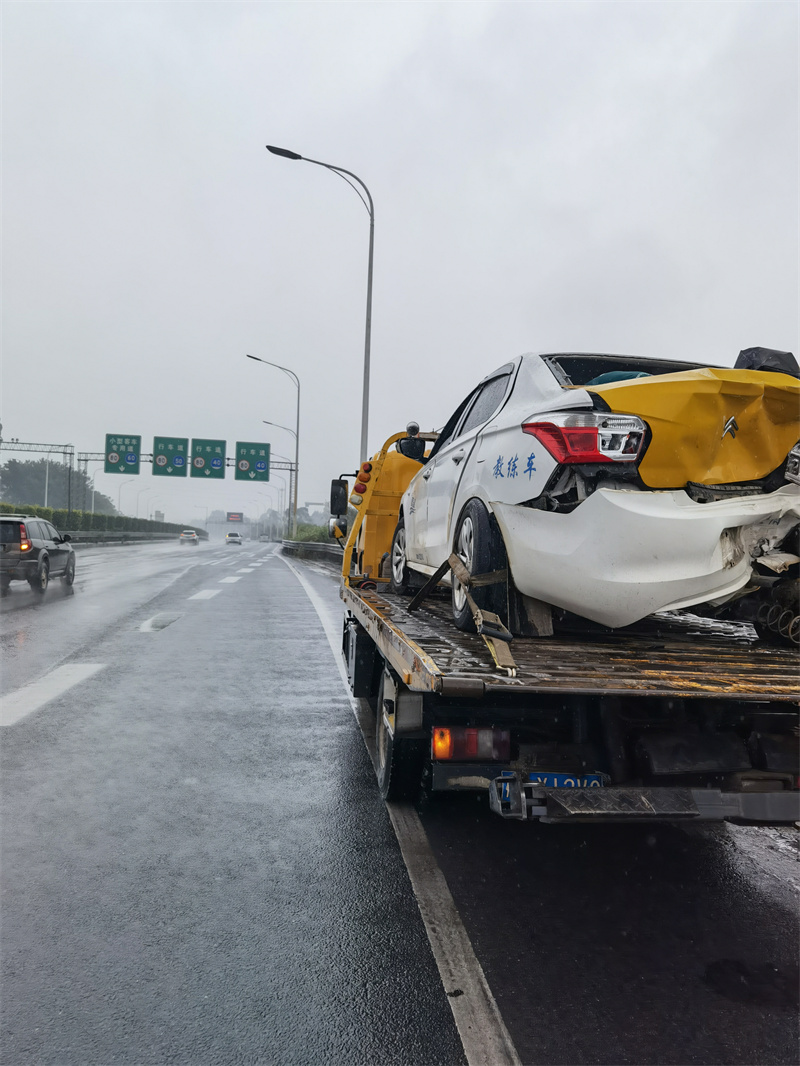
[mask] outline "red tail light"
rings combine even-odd
[[[483,760],[506,761],[510,756],[510,731],[491,727],[435,727],[433,731],[432,744],[432,757],[438,760]]]
[[[568,414],[555,414],[546,416],[545,420],[526,423],[521,427],[524,432],[536,437],[559,463],[567,464],[600,463],[634,461],[640,456],[646,428],[644,421],[635,416],[606,414],[590,412]]]
[[[24,552],[32,549],[32,543],[28,536],[25,524],[20,522],[20,551]]]

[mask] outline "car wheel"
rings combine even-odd
[[[454,545],[455,552],[473,576],[504,568],[507,564],[505,548],[500,534],[493,526],[489,515],[484,506],[477,500],[471,500],[465,508],[458,525]],[[478,607],[493,611],[504,617],[507,612],[505,602],[505,587],[500,585],[479,587],[471,590],[472,597]],[[455,624],[460,629],[474,632],[475,626],[464,587],[453,577],[452,590],[452,607]]]
[[[376,769],[379,787],[382,796],[386,801],[413,800],[420,791],[425,753],[425,742],[420,740],[410,740],[393,736],[384,714],[384,673],[380,683],[376,715]]]
[[[68,561],[64,574],[60,577],[62,582],[65,586],[69,587],[73,585],[75,577],[75,559],[72,555]]]
[[[2,578],[0,581],[0,596],[5,596],[9,593],[10,583],[10,579]]]
[[[390,586],[392,591],[398,594],[404,594],[409,590],[410,576],[407,564],[406,543],[406,534],[404,526],[404,519],[400,517],[393,536],[390,552]]]
[[[29,579],[29,584],[33,591],[42,594],[46,591],[49,583],[49,565],[47,560],[43,560],[40,564],[35,576]]]

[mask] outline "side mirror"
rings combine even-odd
[[[397,442],[396,446],[398,451],[405,456],[417,462],[423,462],[425,450],[425,440],[419,437],[420,425],[416,422],[412,421],[407,424],[406,430],[408,435]]]
[[[68,534],[63,534],[61,537],[62,542],[68,542],[72,540],[71,536]]]
[[[347,521],[346,517],[338,516],[329,519],[328,528],[329,536],[334,539],[340,540],[346,537],[347,531]]]
[[[400,453],[409,458],[418,462],[422,462],[424,458],[426,441],[418,437],[407,437],[397,441],[397,449]]]
[[[330,505],[330,513],[335,516],[346,516],[349,491],[347,479],[335,479],[331,482]]]

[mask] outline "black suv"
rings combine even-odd
[[[6,595],[12,580],[27,580],[34,592],[44,593],[51,577],[60,576],[63,584],[69,586],[73,585],[75,574],[75,553],[68,534],[61,536],[52,524],[43,519],[24,515],[5,515],[0,515],[0,594]]]

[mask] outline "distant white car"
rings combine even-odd
[[[199,538],[196,532],[190,529],[191,530],[183,530],[180,535],[179,539],[180,545],[191,544],[197,546],[199,543]]]
[[[626,626],[654,612],[710,602],[720,604],[781,574],[797,581],[800,481],[796,457],[800,426],[800,383],[791,362],[766,369],[727,369],[674,361],[577,353],[521,356],[487,376],[455,410],[402,498],[399,523],[391,545],[391,580],[395,590],[405,590],[413,572],[429,577],[454,551],[474,574],[510,568],[510,589],[529,618],[542,606],[556,607],[611,627]],[[470,628],[473,618],[462,585],[453,580],[453,613],[457,626]],[[505,604],[506,587],[475,589],[475,599],[489,610]]]
[[[237,532],[228,532],[225,539],[227,544],[236,544],[242,547],[244,542],[241,534]]]

